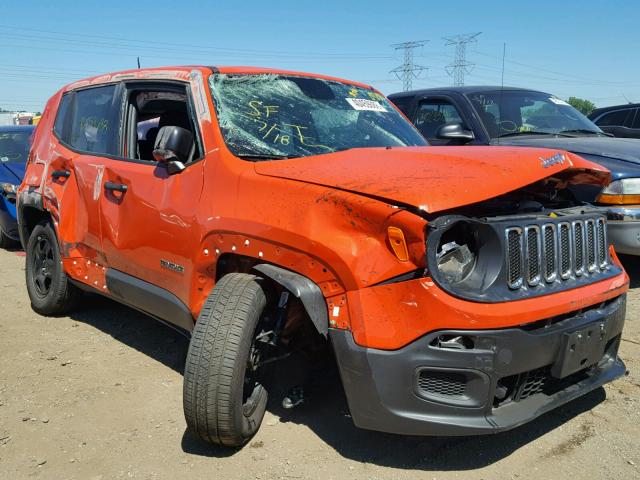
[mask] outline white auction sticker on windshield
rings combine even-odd
[[[356,98],[346,98],[346,101],[356,110],[372,111],[385,112],[387,111],[384,106],[377,101],[370,100],[366,99]]]
[[[565,105],[565,106],[569,105],[568,103],[560,99],[552,97],[550,97],[549,100],[554,103],[558,105]]]

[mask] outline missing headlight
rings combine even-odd
[[[468,223],[463,221],[457,223],[444,233],[440,239],[436,255],[437,267],[440,273],[448,283],[458,283],[464,280],[470,273],[473,269],[476,262],[476,243],[472,228]]]
[[[463,280],[471,271],[475,262],[475,256],[466,244],[460,246],[457,242],[453,241],[443,245],[437,255],[437,264],[440,272],[448,282],[457,283]]]
[[[430,274],[436,283],[445,290],[463,298],[485,299],[487,291],[497,279],[504,266],[504,255],[500,236],[488,221],[453,215],[441,217],[431,222],[427,236],[427,260]]]

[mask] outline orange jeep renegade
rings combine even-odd
[[[205,441],[231,446],[242,446],[255,434],[263,419],[268,393],[263,373],[292,352],[316,353],[332,347],[355,425],[367,429],[415,435],[461,435],[493,433],[513,428],[623,375],[626,369],[617,354],[623,328],[628,278],[606,238],[606,219],[590,206],[578,203],[571,193],[572,184],[607,184],[608,171],[567,152],[517,147],[431,147],[385,97],[367,85],[318,75],[248,67],[172,67],[106,74],[67,85],[50,99],[38,126],[24,179],[18,191],[19,230],[26,253],[26,283],[34,311],[57,316],[71,310],[81,291],[96,292],[149,314],[191,336],[184,373],[184,410],[188,427]]]

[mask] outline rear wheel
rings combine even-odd
[[[260,360],[260,351],[256,344],[256,332],[267,303],[265,294],[256,276],[247,274],[232,273],[223,277],[206,300],[193,331],[185,365],[183,398],[184,412],[189,429],[205,441],[225,446],[236,447],[244,445],[258,430],[265,412],[268,394],[258,375],[258,367]]]
[[[27,289],[33,310],[43,315],[61,315],[68,312],[75,306],[80,295],[80,291],[69,282],[66,274],[63,269],[56,236],[52,226],[49,222],[42,222],[35,227],[28,241],[26,251],[26,277]]]

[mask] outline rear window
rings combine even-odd
[[[115,86],[110,85],[77,91],[64,96],[59,109],[54,130],[61,140],[75,150],[88,153],[117,155],[117,142],[119,115],[118,102],[114,102]],[[74,100],[69,101],[68,96]],[[66,110],[71,110],[70,115]]]
[[[628,115],[631,110],[625,109],[611,112],[604,115],[599,119],[597,120],[596,124],[599,126],[624,126]]]
[[[68,93],[62,96],[58,109],[54,126],[54,131],[59,138],[65,141],[66,129],[67,122],[68,118],[69,108],[71,104],[72,95]]]

